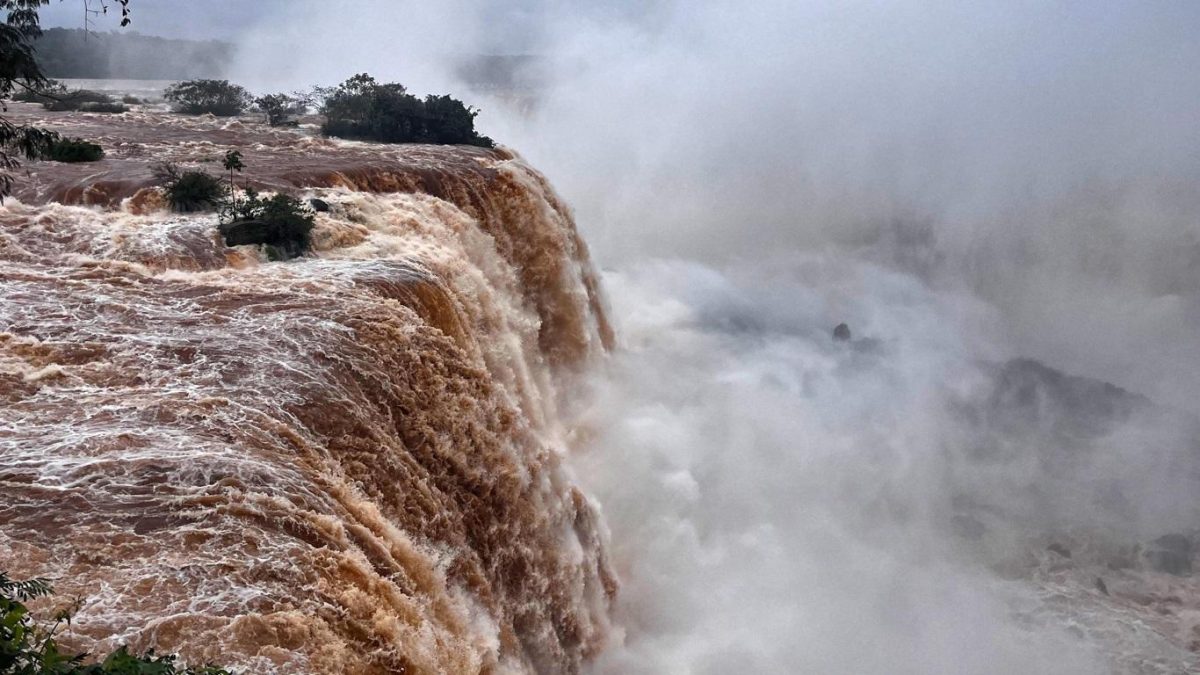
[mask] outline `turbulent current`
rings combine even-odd
[[[1156,209],[1111,215],[1093,191],[1058,193],[1032,211],[978,208],[984,219],[894,216],[871,172],[853,164],[807,175],[744,151],[794,155],[825,128],[777,141],[778,121],[804,112],[787,107],[766,124],[713,111],[716,128],[673,136],[676,114],[625,124],[628,110],[676,110],[653,98],[684,82],[753,82],[761,63],[735,74],[688,59],[645,81],[602,69],[573,107],[553,98],[518,145],[548,168],[581,211],[605,273],[594,268],[568,208],[538,171],[507,149],[389,146],[319,139],[310,125],[274,131],[257,120],[173,116],[142,105],[125,114],[53,113],[13,103],[9,115],[103,144],[102,163],[28,163],[0,214],[0,567],[16,578],[50,577],[59,593],[37,609],[80,601],[66,643],[97,654],[124,644],[254,673],[596,673],[600,675],[767,673],[930,675],[1172,675],[1200,671],[1200,423],[1193,398],[1200,271],[1193,191],[1153,188]],[[252,247],[225,248],[214,215],[171,215],[154,183],[157,162],[220,172],[222,155],[235,147],[245,154],[238,185],[320,200],[311,255],[282,264]],[[769,76],[762,92],[807,73],[808,63]],[[596,102],[595,92],[629,81],[628,98]],[[612,136],[611,119],[636,137]]]
[[[562,463],[574,432],[562,423],[572,381],[613,344],[593,270],[569,213],[540,174],[508,152],[422,146],[400,149],[322,140],[254,125],[140,112],[116,118],[88,115],[50,117],[48,125],[101,141],[110,158],[92,165],[35,164],[0,211],[0,508],[0,567],[16,577],[49,576],[59,595],[82,600],[67,640],[80,649],[130,647],[180,653],[187,662],[219,662],[246,672],[393,673],[575,671],[604,645],[616,589],[596,511]],[[204,166],[235,146],[246,154],[243,184],[319,197],[332,207],[317,216],[313,256],[289,263],[269,263],[255,248],[225,248],[212,215],[171,216],[151,185],[151,164],[167,160]]]

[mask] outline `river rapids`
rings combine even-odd
[[[594,272],[569,212],[540,174],[509,152],[432,146],[389,147],[333,141],[258,124],[139,111],[120,116],[45,113],[17,103],[12,114],[101,142],[109,156],[95,165],[32,164],[0,211],[0,350],[0,567],[16,577],[49,576],[59,596],[82,600],[67,640],[78,649],[147,648],[256,673],[574,672],[603,645],[616,586],[595,508],[562,464],[574,432],[561,422],[573,380],[613,344]],[[225,248],[212,215],[171,215],[152,186],[152,165],[169,160],[218,172],[221,155],[241,149],[248,169],[238,184],[320,198],[332,207],[317,216],[312,257],[274,264],[253,247]]]

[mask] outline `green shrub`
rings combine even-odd
[[[423,100],[408,93],[404,86],[397,83],[381,84],[367,74],[358,74],[335,88],[317,90],[317,95],[324,99],[321,111],[327,118],[321,130],[328,136],[396,143],[468,144],[483,147],[495,147],[492,139],[478,134],[473,127],[478,111],[449,96],[428,96]]]
[[[44,152],[43,159],[67,163],[92,162],[101,160],[104,156],[104,151],[100,145],[79,139],[59,138],[52,142]]]
[[[0,571],[0,673],[15,675],[232,675],[228,670],[212,666],[178,668],[175,656],[156,656],[152,651],[140,656],[131,654],[124,645],[98,662],[86,663],[89,654],[73,654],[62,651],[55,638],[58,631],[70,625],[70,610],[59,611],[49,625],[38,623],[24,603],[35,598],[51,595],[52,589],[46,580],[13,581],[4,573]]]
[[[128,112],[129,108],[121,103],[111,102],[98,102],[94,103],[84,103],[78,109],[83,112],[100,113],[121,113]]]
[[[298,257],[308,252],[311,246],[311,231],[314,225],[314,214],[294,197],[280,193],[264,200],[252,189],[246,189],[246,198],[223,212],[219,228],[227,246],[248,245],[263,245],[271,260],[286,260]]]
[[[213,210],[223,205],[225,189],[220,179],[203,171],[180,171],[178,167],[172,164],[162,164],[155,168],[156,175],[163,183],[169,205],[175,212],[186,213]]]
[[[251,104],[251,97],[247,90],[226,80],[199,79],[172,84],[164,92],[165,99],[173,103],[176,111],[186,114],[212,114],[218,116],[238,116]]]
[[[300,96],[281,93],[259,96],[254,102],[255,107],[266,115],[268,124],[272,126],[287,126],[296,124],[291,117],[304,114],[307,110],[308,101]]]

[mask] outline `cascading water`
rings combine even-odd
[[[87,176],[43,164],[0,214],[0,449],[5,503],[0,506],[0,567],[17,576],[50,576],[61,595],[83,599],[67,640],[84,650],[118,645],[178,653],[189,662],[220,662],[248,672],[572,672],[605,644],[610,604],[617,590],[594,509],[562,464],[569,434],[557,409],[573,404],[564,387],[613,342],[587,253],[564,206],[538,173],[507,152],[341,144],[141,112],[136,120],[89,130],[97,136],[138,138]],[[247,148],[248,180],[267,187],[284,184],[332,205],[317,218],[312,258],[269,264],[254,249],[226,249],[217,236],[215,216],[175,216],[155,209],[146,189],[149,161],[210,159],[229,147]],[[50,197],[109,205],[105,208],[40,203]],[[95,116],[78,116],[83,124],[112,125]]]

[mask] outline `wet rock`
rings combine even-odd
[[[323,213],[330,212],[331,208],[327,201],[317,198],[310,198],[309,203],[310,207],[316,212]]]
[[[1192,570],[1192,556],[1194,549],[1192,541],[1186,536],[1179,534],[1168,534],[1156,539],[1145,548],[1143,555],[1150,566],[1157,571],[1179,576],[1191,575]]]
[[[1053,543],[1045,549],[1064,558],[1070,559],[1072,555],[1069,549],[1058,543]]]
[[[284,222],[273,222],[262,220],[243,220],[219,225],[219,231],[223,235],[226,246],[253,245],[264,245],[271,260],[288,260],[302,256],[309,248],[309,230],[295,224]]]
[[[1107,586],[1103,579],[1100,577],[1096,577],[1095,582],[1095,586],[1098,591],[1107,596],[1109,593]]]
[[[836,341],[849,341],[851,338],[851,332],[848,325],[845,323],[840,323],[833,329],[833,339]]]

